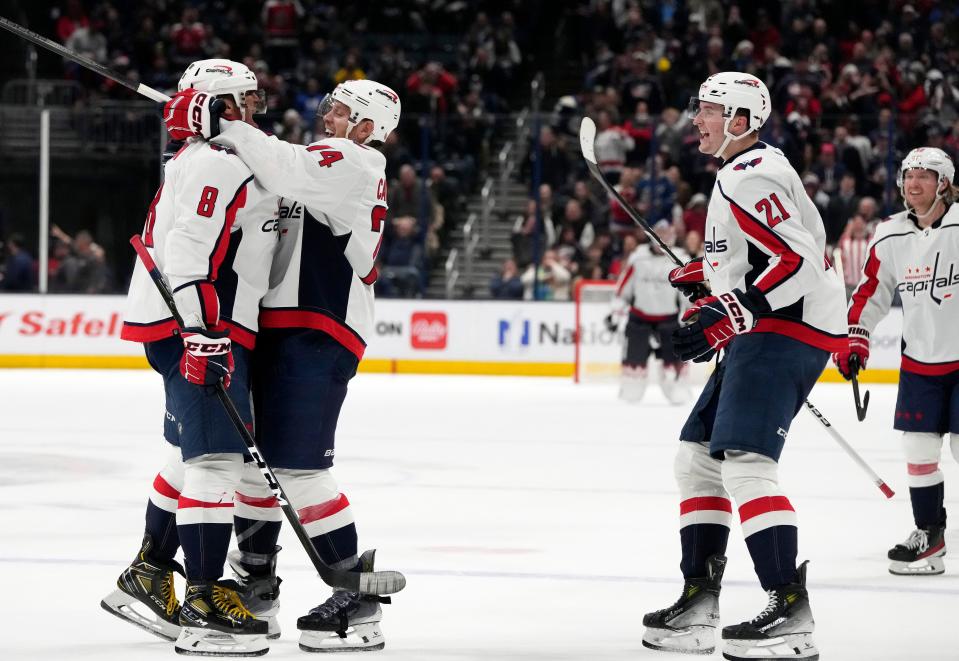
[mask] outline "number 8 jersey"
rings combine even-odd
[[[772,311],[760,315],[753,332],[778,333],[830,352],[838,351],[846,345],[845,296],[843,284],[825,259],[825,232],[821,217],[806,193],[799,177],[781,151],[762,142],[758,142],[724,163],[719,169],[707,210],[704,271],[714,295],[755,286],[766,298]]]
[[[150,205],[142,236],[174,294],[178,309],[186,325],[229,329],[231,340],[249,349],[254,348],[260,301],[268,290],[270,269],[277,242],[276,225],[278,198],[257,185],[250,170],[231,149],[192,138],[164,167],[164,180]],[[131,280],[121,338],[145,343],[160,340],[174,335],[177,326],[144,266],[137,260]]]
[[[234,148],[255,175],[257,182],[283,198],[279,223],[279,246],[270,277],[270,290],[263,301],[260,322],[262,328],[310,329],[325,332],[361,359],[374,322],[374,283],[378,276],[375,262],[385,228],[387,210],[385,170],[386,158],[378,151],[344,138],[326,138],[308,146],[290,144],[265,135],[249,126],[237,121],[221,123],[224,129],[214,141]]]

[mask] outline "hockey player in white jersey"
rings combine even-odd
[[[955,205],[959,191],[953,183],[955,168],[948,154],[937,148],[913,149],[902,162],[897,179],[906,209],[879,224],[868,249],[861,279],[848,305],[849,345],[833,356],[841,373],[848,379],[868,363],[871,332],[889,311],[895,292],[900,292],[903,314],[902,355],[894,428],[903,432],[902,441],[906,460],[915,529],[905,541],[888,551],[891,574],[941,574],[944,570],[946,511],[944,507],[944,478],[939,466],[943,437],[948,433],[953,456],[959,461],[959,344],[955,337],[959,322],[959,208]]]
[[[778,462],[791,423],[833,352],[845,345],[844,290],[824,260],[825,233],[820,215],[804,191],[801,180],[780,151],[758,140],[758,131],[770,115],[770,96],[763,82],[748,73],[726,72],[709,76],[690,103],[701,151],[722,159],[708,206],[704,258],[672,271],[669,278],[682,290],[706,280],[712,294],[693,303],[675,337],[678,356],[704,362],[723,349],[724,354],[681,432],[675,470],[680,493],[681,568],[686,582],[681,597],[673,606],[645,615],[643,645],[660,650],[707,654],[714,649],[714,630],[719,621],[719,595],[734,499],[737,504],[746,544],[769,603],[754,619],[722,629],[725,659],[819,658],[812,634],[814,626],[805,582],[807,565],[796,566],[798,543],[796,515],[777,478]]]
[[[684,307],[685,300],[671,285],[667,276],[673,262],[654,242],[637,246],[631,253],[616,285],[616,294],[611,304],[611,311],[604,320],[608,331],[615,333],[623,332],[625,341],[621,369],[619,397],[626,401],[636,403],[642,401],[648,381],[648,362],[655,341],[655,354],[663,362],[660,385],[667,400],[675,405],[688,401],[689,393],[684,378],[685,364],[676,358],[673,348],[672,335],[679,326],[679,313]],[[662,220],[653,229],[668,246],[675,242],[675,231],[668,221]],[[680,248],[673,251],[682,259],[687,256]],[[624,317],[626,326],[620,331]]]
[[[243,475],[245,447],[210,386],[222,380],[241,416],[251,425],[249,358],[256,340],[260,300],[268,289],[270,268],[277,243],[276,222],[279,199],[257,185],[249,168],[229,149],[190,138],[165,166],[165,177],[150,206],[141,237],[170,286],[185,327],[182,334],[142,263],[138,261],[133,272],[121,338],[143,343],[148,362],[163,377],[166,400],[164,436],[174,446],[167,464],[156,476],[146,514],[146,531],[141,549],[133,563],[118,579],[118,589],[101,602],[104,608],[164,638],[175,639],[177,651],[184,654],[223,655],[257,655],[267,653],[267,622],[254,618],[240,596],[241,586],[221,579],[233,528],[234,492]],[[224,99],[226,117],[252,124],[252,114],[264,110],[255,75],[240,63],[220,59],[198,61],[188,66],[178,86],[206,97]],[[182,545],[188,581],[182,609],[176,597],[172,574],[180,569],[172,557]]]
[[[257,350],[255,396],[258,434],[265,459],[274,470],[324,562],[338,569],[371,571],[374,552],[358,553],[356,529],[351,506],[332,476],[335,431],[340,408],[372,331],[376,256],[385,230],[387,189],[384,156],[370,144],[383,142],[399,122],[400,102],[394,90],[373,81],[357,80],[339,84],[317,111],[327,137],[307,146],[285,144],[238,122],[217,122],[207,101],[188,93],[180,94],[182,119],[171,118],[166,123],[183,126],[192,115],[200,117],[199,133],[235,150],[265,188],[283,197],[279,224],[280,244],[260,318],[263,335]],[[386,643],[379,625],[384,598],[335,590],[334,595],[298,620],[301,649],[316,652],[381,649]],[[279,525],[250,532],[265,547],[273,547]],[[255,496],[255,483],[243,492]],[[261,493],[264,504],[270,493]]]

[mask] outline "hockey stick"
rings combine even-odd
[[[860,400],[860,392],[858,378],[858,373],[861,368],[858,354],[851,354],[849,361],[849,366],[854,397],[854,401],[857,417],[859,421],[863,421],[866,416],[870,393],[867,390]],[[833,263],[839,275],[840,281],[845,290],[845,285],[844,268],[840,249],[837,247],[833,252]]]
[[[588,117],[584,117],[581,124],[580,133],[581,151],[591,175],[601,184],[610,196],[614,198],[631,218],[647,235],[653,241],[681,268],[684,264],[660,237],[656,235],[647,221],[641,216],[636,211],[607,180],[600,170],[596,159],[594,146],[596,133],[595,123]]]
[[[872,481],[882,492],[888,498],[893,498],[894,492],[869,466],[844,438],[840,435],[826,418],[807,399],[805,403],[807,408],[826,429],[829,434],[861,469],[869,476]]]
[[[133,84],[119,73],[84,56],[74,52],[55,42],[44,37],[4,17],[0,17],[0,27],[22,38],[79,64],[119,84],[156,102],[164,103],[170,100],[168,96],[144,84]]]
[[[655,240],[658,244],[677,266],[681,267],[685,265],[652,230],[647,222],[628,204],[609,182],[599,169],[595,156],[594,145],[596,130],[594,122],[589,117],[584,117],[580,130],[581,149],[591,175],[600,183],[610,196],[614,197],[635,222],[644,230],[651,240]],[[823,425],[832,437],[869,476],[887,498],[891,498],[895,494],[876,474],[855,451],[835,430],[816,408],[807,399],[804,403],[807,407]]]
[[[222,382],[218,382],[215,388],[218,398],[264,478],[291,526],[323,581],[331,587],[366,594],[384,595],[398,592],[405,587],[406,578],[398,571],[353,572],[333,569],[323,561],[314,547],[300,520],[272,470],[263,459],[255,440],[230,399]],[[133,235],[130,242],[146,269],[180,329],[184,327],[183,320],[178,311],[171,291],[163,276],[139,235]]]

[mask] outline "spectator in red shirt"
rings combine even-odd
[[[686,233],[693,232],[697,232],[701,238],[705,233],[707,199],[705,195],[701,193],[696,193],[691,198],[687,205],[682,217],[683,223]]]
[[[80,0],[67,0],[66,7],[62,15],[57,19],[55,29],[58,40],[62,43],[66,43],[77,27],[89,27],[90,24],[89,19],[84,10]]]
[[[172,59],[178,64],[184,67],[191,62],[204,57],[208,51],[207,41],[209,36],[207,29],[199,19],[198,10],[194,7],[185,7],[182,13],[181,22],[175,24],[171,27],[169,35],[173,47],[172,52]]]
[[[406,82],[407,90],[413,94],[419,94],[428,93],[437,99],[437,109],[442,113],[446,112],[450,98],[457,86],[458,82],[455,76],[448,71],[438,62],[429,62],[424,67],[410,75]]]
[[[769,18],[768,13],[764,8],[757,11],[757,21],[756,28],[751,32],[750,37],[754,47],[754,53],[757,63],[764,64],[768,46],[778,51],[781,44],[781,36],[778,30],[771,22]]]

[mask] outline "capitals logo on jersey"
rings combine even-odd
[[[751,167],[755,167],[762,161],[762,157],[758,157],[751,160],[742,162],[735,165],[733,169],[736,171],[744,171]]]
[[[711,238],[706,240],[704,243],[706,253],[722,253],[728,251],[728,243],[727,239],[717,239],[715,227],[712,227]]]
[[[937,251],[933,266],[918,267],[912,268],[907,266],[904,281],[896,286],[901,295],[910,294],[914,297],[927,291],[929,296],[937,305],[941,305],[943,300],[952,298],[953,292],[942,293],[942,290],[959,285],[959,275],[956,271],[956,263],[949,263],[948,274],[943,274],[939,267],[940,255]]]

